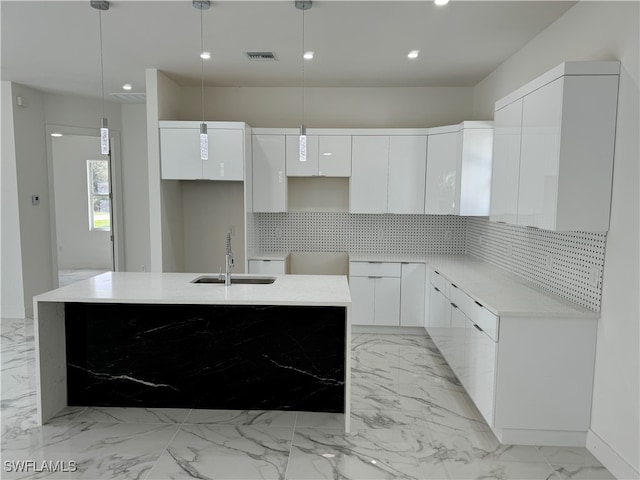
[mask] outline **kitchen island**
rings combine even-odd
[[[245,410],[294,410],[344,413],[345,430],[349,431],[351,299],[346,276],[275,275],[273,284],[238,284],[192,283],[201,274],[189,273],[119,273],[109,272],[84,281],[34,297],[38,419],[44,424],[67,406],[77,405],[240,409]]]

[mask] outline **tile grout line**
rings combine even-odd
[[[289,451],[289,454],[287,458],[287,463],[285,468],[284,475],[283,479],[285,480],[288,478],[287,476],[290,463],[292,455],[293,445],[296,431],[298,420],[299,412],[296,412],[296,414],[293,425],[291,440]]]
[[[186,422],[186,421],[191,414],[194,409],[189,409],[189,413],[185,416],[183,420],[177,428],[173,435],[166,445],[160,453],[155,461],[149,470],[148,474],[144,478],[143,480],[148,480],[153,470],[157,464],[162,455],[166,452],[168,448],[174,440],[179,432]]]

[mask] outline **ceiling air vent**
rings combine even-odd
[[[276,61],[277,59],[274,53],[272,52],[246,52],[247,57],[252,61]]]
[[[109,96],[112,100],[118,101],[122,103],[146,103],[146,93],[129,93],[123,92],[121,93],[110,93]]]

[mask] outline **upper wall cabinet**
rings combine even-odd
[[[425,179],[427,148],[427,135],[408,135],[406,136],[391,136],[389,141],[388,194],[388,213],[405,214],[424,214]]]
[[[254,135],[252,137],[252,157],[253,212],[287,212],[287,183],[285,173],[285,135]]]
[[[496,116],[502,132],[509,131],[512,137],[505,146],[503,137],[498,137],[497,155],[501,157],[496,161],[494,193],[499,193],[492,203],[492,220],[513,221],[513,212],[505,216],[507,198],[513,198],[513,187],[510,191],[504,184],[518,172],[516,224],[557,231],[608,231],[612,180],[620,62],[565,62],[496,103]],[[519,156],[516,148],[518,127],[517,120],[518,102],[521,102],[520,143]]]
[[[521,143],[522,111],[523,99],[519,99],[495,112],[494,123],[494,137],[491,194],[490,221],[517,224],[518,193]]]
[[[399,135],[353,135],[352,140],[352,173],[350,181],[350,213],[371,213],[420,214],[424,213],[424,194],[427,138],[426,129],[422,135],[405,134]]]
[[[245,156],[244,147],[244,138],[247,127],[243,122],[206,122],[208,127],[208,160],[200,160],[200,122],[188,121],[160,121],[160,125],[161,179],[182,180],[226,180],[243,181]]]
[[[299,135],[286,135],[286,175],[290,177],[308,177],[315,176],[338,177],[351,177],[351,135],[307,135],[307,150],[306,161],[300,161],[299,150]]]
[[[389,136],[361,136],[352,136],[352,175],[350,179],[350,213],[387,213],[387,206],[388,165],[389,145]]]
[[[425,207],[424,214],[443,214],[467,216],[488,216],[490,203],[492,153],[493,143],[493,122],[481,122],[469,121],[456,125],[434,128],[429,130],[427,154]]]

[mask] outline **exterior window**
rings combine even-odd
[[[110,191],[109,180],[109,169],[108,160],[87,160],[87,170],[89,225],[89,231],[110,231],[110,202],[109,195]]]

